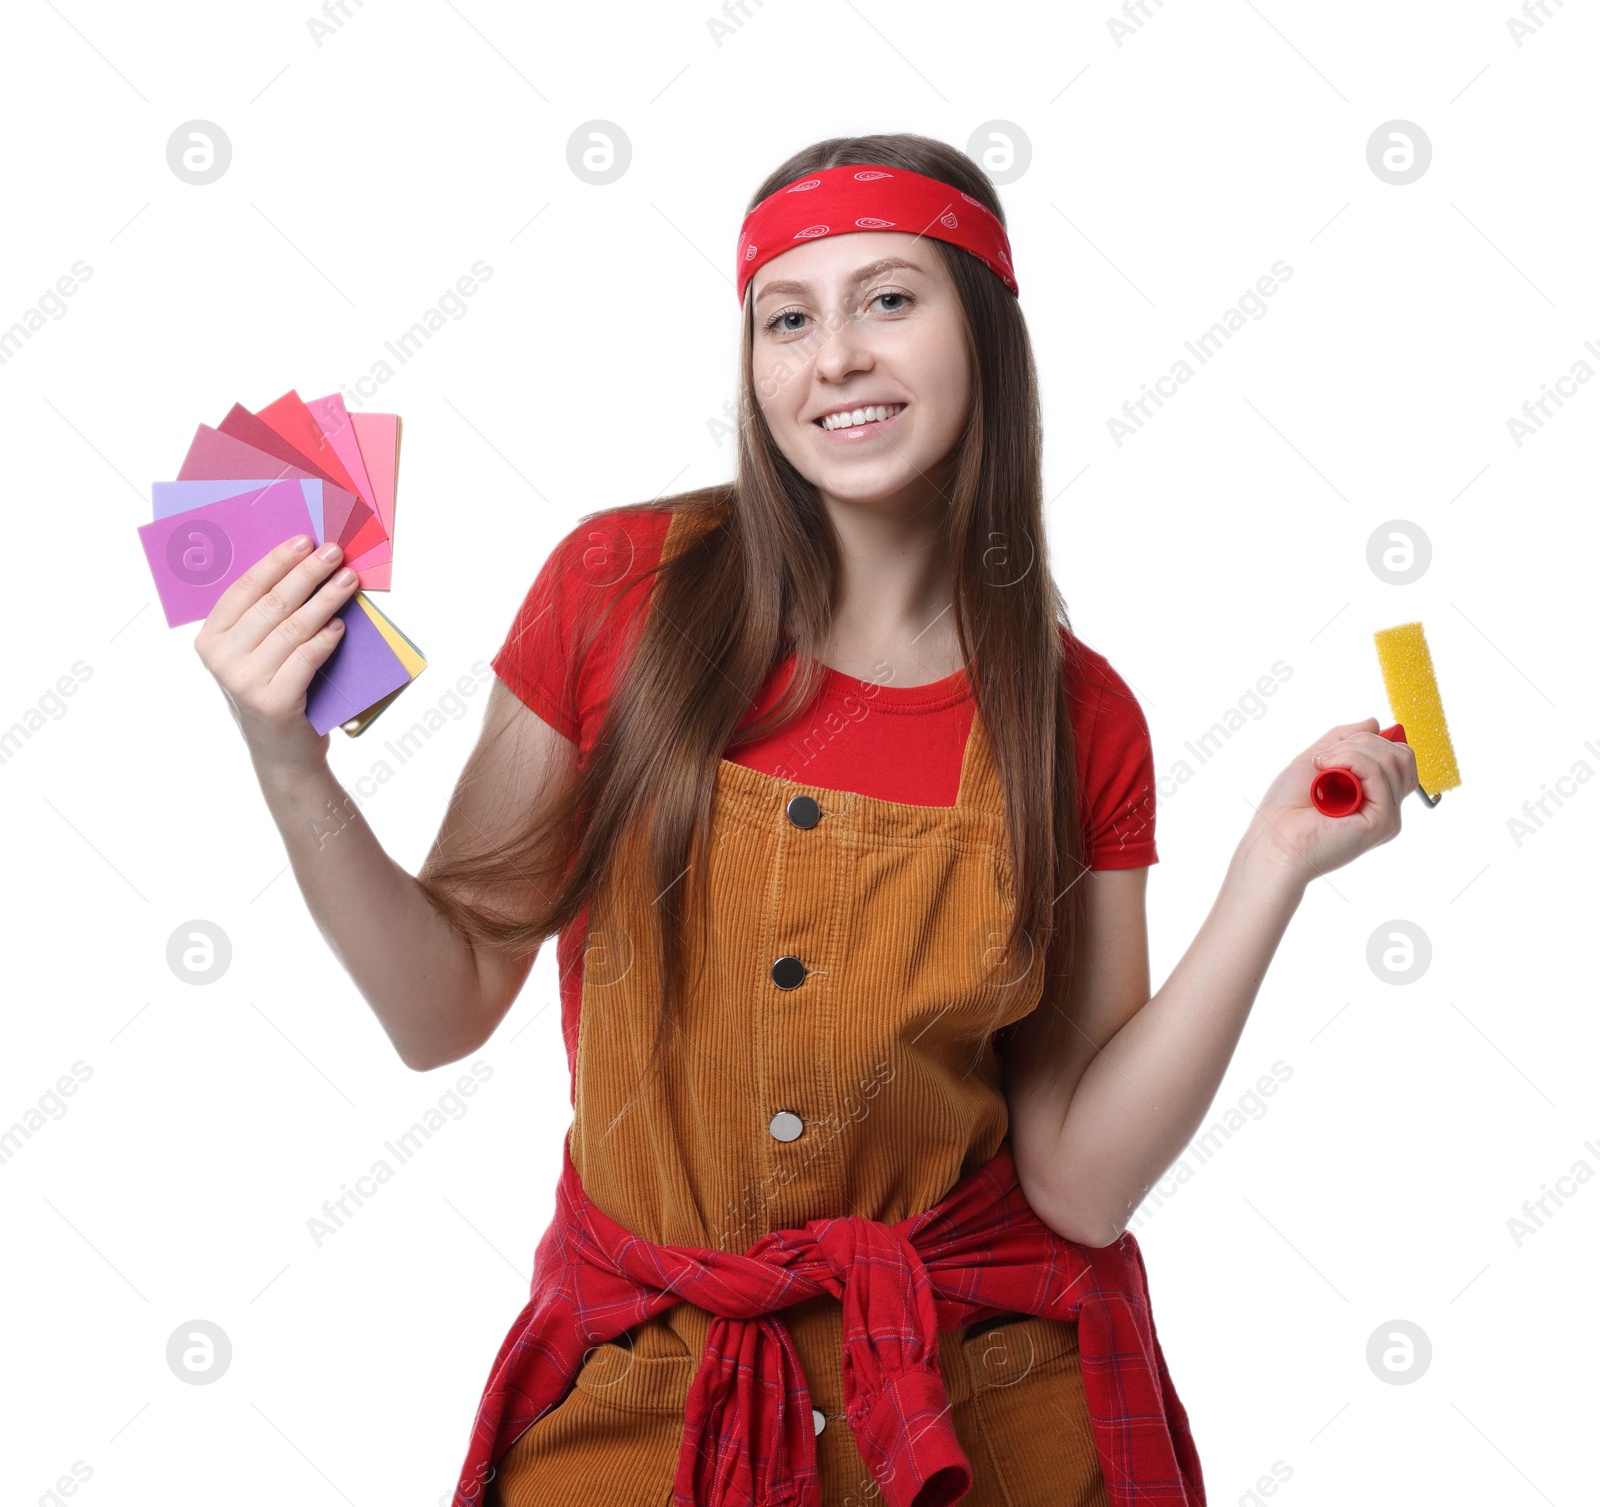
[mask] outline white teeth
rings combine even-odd
[[[900,411],[904,404],[890,404],[864,407],[827,416],[821,421],[822,427],[830,430],[858,426],[870,421],[880,421]]]

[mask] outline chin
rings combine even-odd
[[[844,502],[864,505],[887,500],[901,494],[918,480],[918,472],[897,464],[892,474],[855,472],[842,468],[839,474],[832,475],[824,473],[814,477],[808,477],[819,490]]]

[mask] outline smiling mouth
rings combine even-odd
[[[834,414],[826,415],[813,422],[829,434],[847,431],[864,431],[895,417],[907,407],[903,402],[885,405],[868,405],[852,410],[842,410]]]

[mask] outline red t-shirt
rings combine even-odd
[[[565,534],[538,573],[491,665],[502,682],[541,718],[577,745],[580,760],[586,759],[598,735],[620,656],[634,643],[653,579],[640,573],[658,560],[671,517],[668,508],[605,512]],[[725,755],[756,770],[813,785],[911,804],[954,805],[974,704],[964,671],[922,687],[879,684],[829,670],[811,707],[786,730]],[[1074,721],[1087,863],[1091,869],[1133,868],[1156,863],[1154,770],[1149,728],[1131,691],[1103,657],[1078,640],[1079,654],[1065,656],[1064,676]],[[562,1032],[569,1068],[569,1098],[574,1102],[588,912],[585,904],[558,936],[557,954]],[[586,611],[618,591],[627,593],[576,668],[568,646],[578,643]],[[746,717],[757,715],[778,696],[793,666],[792,657],[778,666]]]
[[[631,648],[651,584],[640,572],[659,560],[671,514],[663,508],[607,511],[571,530],[555,547],[529,590],[491,667],[510,690],[587,756],[598,733],[621,655]],[[732,761],[777,777],[886,800],[923,805],[954,805],[974,704],[965,669],[926,685],[901,686],[829,670],[807,712],[778,732],[725,754]],[[1078,639],[1078,654],[1066,656],[1064,676],[1075,729],[1087,863],[1094,869],[1132,868],[1158,862],[1154,836],[1155,794],[1153,754],[1147,722],[1131,690],[1105,659]],[[577,637],[581,616],[599,592],[629,592],[574,674],[569,646]],[[792,655],[774,671],[744,720],[749,721],[776,701],[794,667]]]

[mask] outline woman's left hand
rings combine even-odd
[[[1258,807],[1250,833],[1307,882],[1344,865],[1367,850],[1392,840],[1401,830],[1400,802],[1418,788],[1414,750],[1407,744],[1380,737],[1378,718],[1370,717],[1361,722],[1335,727],[1311,744],[1273,780]],[[1311,798],[1311,783],[1324,768],[1347,768],[1361,784],[1363,799],[1360,808],[1347,816],[1329,817],[1318,810]]]

